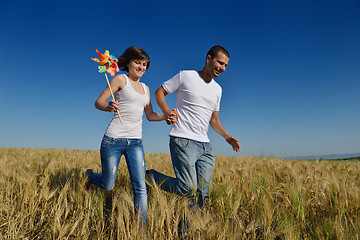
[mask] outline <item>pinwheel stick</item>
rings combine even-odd
[[[108,86],[110,90],[113,100],[115,101],[114,95],[109,82],[108,78],[106,73],[104,73],[107,81]],[[118,110],[117,109],[117,113],[119,117],[121,123],[123,123],[122,119],[120,115],[120,111]]]

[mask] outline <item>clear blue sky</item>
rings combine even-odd
[[[110,1],[0,1],[0,147],[26,147],[80,149],[98,150],[103,134],[113,114],[95,110],[94,102],[106,86],[105,75],[97,73],[97,64],[89,58],[96,57],[95,47],[102,52],[107,49],[114,55],[119,56],[129,46],[141,46],[151,57],[151,66],[142,79],[150,88],[154,110],[159,111],[153,93],[165,81],[181,70],[192,69],[199,70],[203,67],[207,50],[213,45],[220,44],[230,52],[230,61],[226,72],[216,79],[223,88],[223,97],[221,102],[220,119],[228,132],[238,138],[242,147],[241,152],[236,154],[222,138],[211,130],[209,134],[216,155],[243,156],[273,155],[284,157],[290,156],[355,153],[360,151],[360,2],[356,0],[327,0],[271,1],[265,0],[243,1]],[[144,119],[143,136],[145,151],[149,153],[168,153],[168,137],[169,127],[164,123],[151,123]],[[169,106],[175,106],[175,96],[169,96]]]

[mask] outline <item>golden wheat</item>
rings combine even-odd
[[[177,239],[177,227],[180,216],[187,211],[185,200],[175,195],[164,192],[157,187],[149,187],[148,210],[146,228],[141,230],[133,209],[131,186],[125,161],[121,161],[114,189],[110,193],[94,187],[87,188],[84,173],[88,167],[99,173],[101,168],[98,151],[88,151],[45,149],[22,149],[9,148],[0,150],[0,238],[5,239]],[[192,213],[190,234],[190,239],[359,239],[360,225],[360,177],[359,162],[353,161],[304,161],[286,160],[269,157],[243,157],[235,158],[218,156],[213,178],[213,187],[209,204],[200,212]],[[173,175],[170,156],[166,154],[146,154],[147,169],[154,168],[166,174]]]

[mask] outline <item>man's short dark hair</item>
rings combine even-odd
[[[215,58],[219,52],[221,52],[227,56],[228,57],[230,57],[228,52],[224,47],[217,45],[213,46],[208,52],[207,55],[209,55],[212,57],[210,58]]]

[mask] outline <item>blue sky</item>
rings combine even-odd
[[[239,139],[242,149],[240,153],[234,153],[229,145],[211,129],[209,134],[216,155],[241,156],[273,155],[283,157],[305,155],[360,153],[360,13],[360,2],[356,0],[300,1],[269,1],[265,0],[243,1],[112,1],[0,1],[0,125],[0,147],[23,147],[81,149],[98,150],[101,139],[112,115],[95,109],[94,102],[106,86],[105,77],[97,72],[97,64],[89,58],[96,57],[95,47],[101,52],[107,49],[114,55],[119,56],[129,45],[143,48],[151,57],[151,66],[142,79],[150,88],[154,110],[159,111],[153,93],[165,81],[181,70],[189,69],[202,70],[206,53],[211,46],[218,44],[224,46],[230,53],[230,61],[226,72],[216,79],[223,88],[220,119],[228,132]],[[144,119],[143,136],[145,151],[149,153],[168,153],[168,137],[169,127],[163,122],[151,123]],[[169,106],[175,106],[175,95],[168,96]]]

